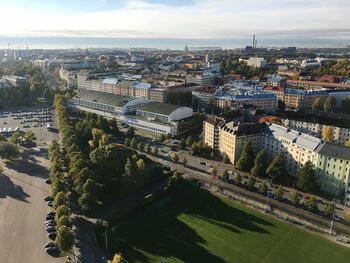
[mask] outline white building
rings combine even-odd
[[[247,60],[247,65],[252,67],[261,68],[265,66],[267,62],[266,61],[264,58],[254,57],[252,57]]]

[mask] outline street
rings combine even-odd
[[[50,186],[43,181],[48,177],[48,171],[49,161],[43,157],[30,155],[24,155],[22,159],[16,161],[7,168],[3,165],[5,171],[0,176],[0,248],[1,262],[12,263],[33,262],[37,263],[58,262],[64,262],[64,258],[55,258],[47,254],[43,247],[49,240],[44,227],[45,215],[51,210],[42,199],[50,193]]]

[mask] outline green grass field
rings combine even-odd
[[[350,256],[350,250],[335,244],[317,235],[311,234],[294,226],[283,223],[266,215],[244,207],[225,198],[218,197],[202,190],[193,190],[181,197],[163,199],[135,214],[117,223],[114,236],[115,240],[111,244],[116,251],[120,251],[129,262],[159,262],[161,256],[168,262],[207,262],[211,263],[220,262],[302,262],[349,262]]]

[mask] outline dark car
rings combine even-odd
[[[55,199],[51,196],[47,196],[42,199],[46,202],[48,201],[52,201]]]
[[[44,182],[48,184],[51,184],[51,180],[49,179],[45,179]]]
[[[206,163],[204,162],[200,162],[201,165],[206,165]]]
[[[44,246],[45,250],[46,248],[55,247],[55,243],[53,242],[49,242],[45,244]]]
[[[53,232],[48,232],[48,235],[47,233],[48,238],[52,239],[50,240],[55,240],[56,236],[57,236],[57,232],[55,231],[51,231]]]
[[[51,232],[55,232],[56,231],[56,227],[52,225],[48,225],[50,226],[46,226],[45,230],[49,233]]]
[[[54,246],[52,247],[45,248],[45,251],[49,254],[55,256],[59,256],[60,251],[59,251],[58,247]]]
[[[53,211],[52,211],[48,213],[47,216],[55,216],[55,212]]]
[[[47,215],[46,218],[46,220],[53,220],[54,219],[54,215]]]

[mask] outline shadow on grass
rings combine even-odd
[[[170,203],[160,206],[157,203],[147,209],[135,214],[131,218],[123,220],[120,224],[117,224],[115,229],[109,232],[109,238],[111,238],[114,246],[115,252],[122,252],[123,256],[130,262],[136,260],[142,262],[153,262],[154,258],[148,257],[146,253],[161,257],[175,258],[185,262],[225,262],[224,259],[212,254],[209,250],[205,248],[206,241],[197,231],[190,227],[190,223],[196,223],[195,220],[200,220],[206,228],[205,233],[209,232],[208,239],[210,239],[210,231],[215,231],[215,227],[223,228],[235,234],[239,234],[244,231],[255,232],[265,234],[271,234],[261,226],[274,226],[270,222],[235,208],[229,205],[221,199],[203,190],[196,190],[186,194],[181,193],[182,196],[177,196],[171,199]],[[196,224],[196,228],[201,226]]]
[[[11,181],[9,177],[0,173],[0,199],[4,198],[9,197],[28,203],[29,202],[25,199],[29,197],[30,197],[23,189],[22,187],[15,184]]]

